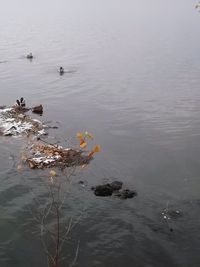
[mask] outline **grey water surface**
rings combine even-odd
[[[63,249],[63,255],[67,258],[61,262],[61,266],[68,266],[74,260],[78,239],[80,243],[76,266],[83,267],[195,267],[200,266],[200,86],[200,36],[199,31],[200,15],[194,8],[195,1],[187,0],[124,0],[49,0],[26,0],[0,1],[0,105],[12,105],[18,97],[24,96],[29,107],[41,103],[44,107],[44,115],[38,119],[51,122],[60,127],[51,131],[50,136],[55,137],[65,144],[65,138],[74,138],[77,132],[86,130],[94,134],[96,143],[101,144],[102,150],[86,169],[78,171],[70,187],[63,216],[75,218],[82,214],[81,219],[72,232]],[[47,266],[39,236],[35,231],[37,223],[31,220],[31,215],[27,210],[32,209],[34,196],[45,199],[46,195],[40,178],[45,173],[26,169],[20,172],[17,168],[20,153],[25,143],[22,138],[0,138],[0,267],[24,267]],[[106,198],[95,197],[89,187],[119,179],[124,183],[124,187],[136,190],[139,195],[133,199],[121,200],[112,197]],[[178,218],[164,219],[162,212],[166,207],[180,211],[182,216]],[[57,71],[59,66],[63,66],[67,72],[61,77]],[[24,57],[31,52],[34,56],[33,61],[28,60]],[[86,187],[77,184],[79,180],[85,180]]]

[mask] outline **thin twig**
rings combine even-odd
[[[76,263],[78,257],[80,242],[80,240],[78,240],[78,243],[76,251],[75,257],[73,261],[69,266],[70,267],[74,266]]]
[[[53,145],[52,146],[56,147],[56,144],[57,146],[59,142],[53,143],[48,142],[43,139],[40,137],[38,137],[38,141],[39,140],[49,145]]]

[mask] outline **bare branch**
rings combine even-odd
[[[78,240],[78,243],[76,251],[74,260],[73,261],[69,266],[70,267],[74,266],[76,264],[78,256],[80,243],[80,240]]]

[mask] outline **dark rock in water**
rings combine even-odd
[[[136,196],[137,196],[137,192],[133,190],[125,189],[121,191],[114,195],[122,199],[125,199],[132,198]]]
[[[95,187],[94,186],[92,187],[91,188],[96,196],[110,196],[113,194],[118,197],[122,199],[132,198],[137,195],[136,191],[131,190],[127,189],[119,191],[122,187],[123,183],[120,181],[113,181],[115,182],[105,184],[103,185],[99,185]]]
[[[34,113],[41,114],[43,113],[43,106],[41,105],[37,106],[36,106],[32,108],[32,112]]]
[[[111,184],[103,184],[105,185],[100,185],[95,187],[94,192],[95,195],[98,196],[111,196],[113,192],[113,188],[109,185]]]
[[[121,181],[115,181],[111,183],[110,184],[111,188],[112,186],[113,191],[116,191],[121,189],[123,184]]]

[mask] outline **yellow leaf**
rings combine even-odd
[[[83,133],[79,132],[76,134],[77,138],[82,139],[84,138]]]
[[[53,177],[57,176],[57,174],[55,170],[51,170],[50,173],[51,177]]]
[[[88,132],[86,130],[85,134],[85,138],[86,137],[92,140],[94,139],[94,136]]]

